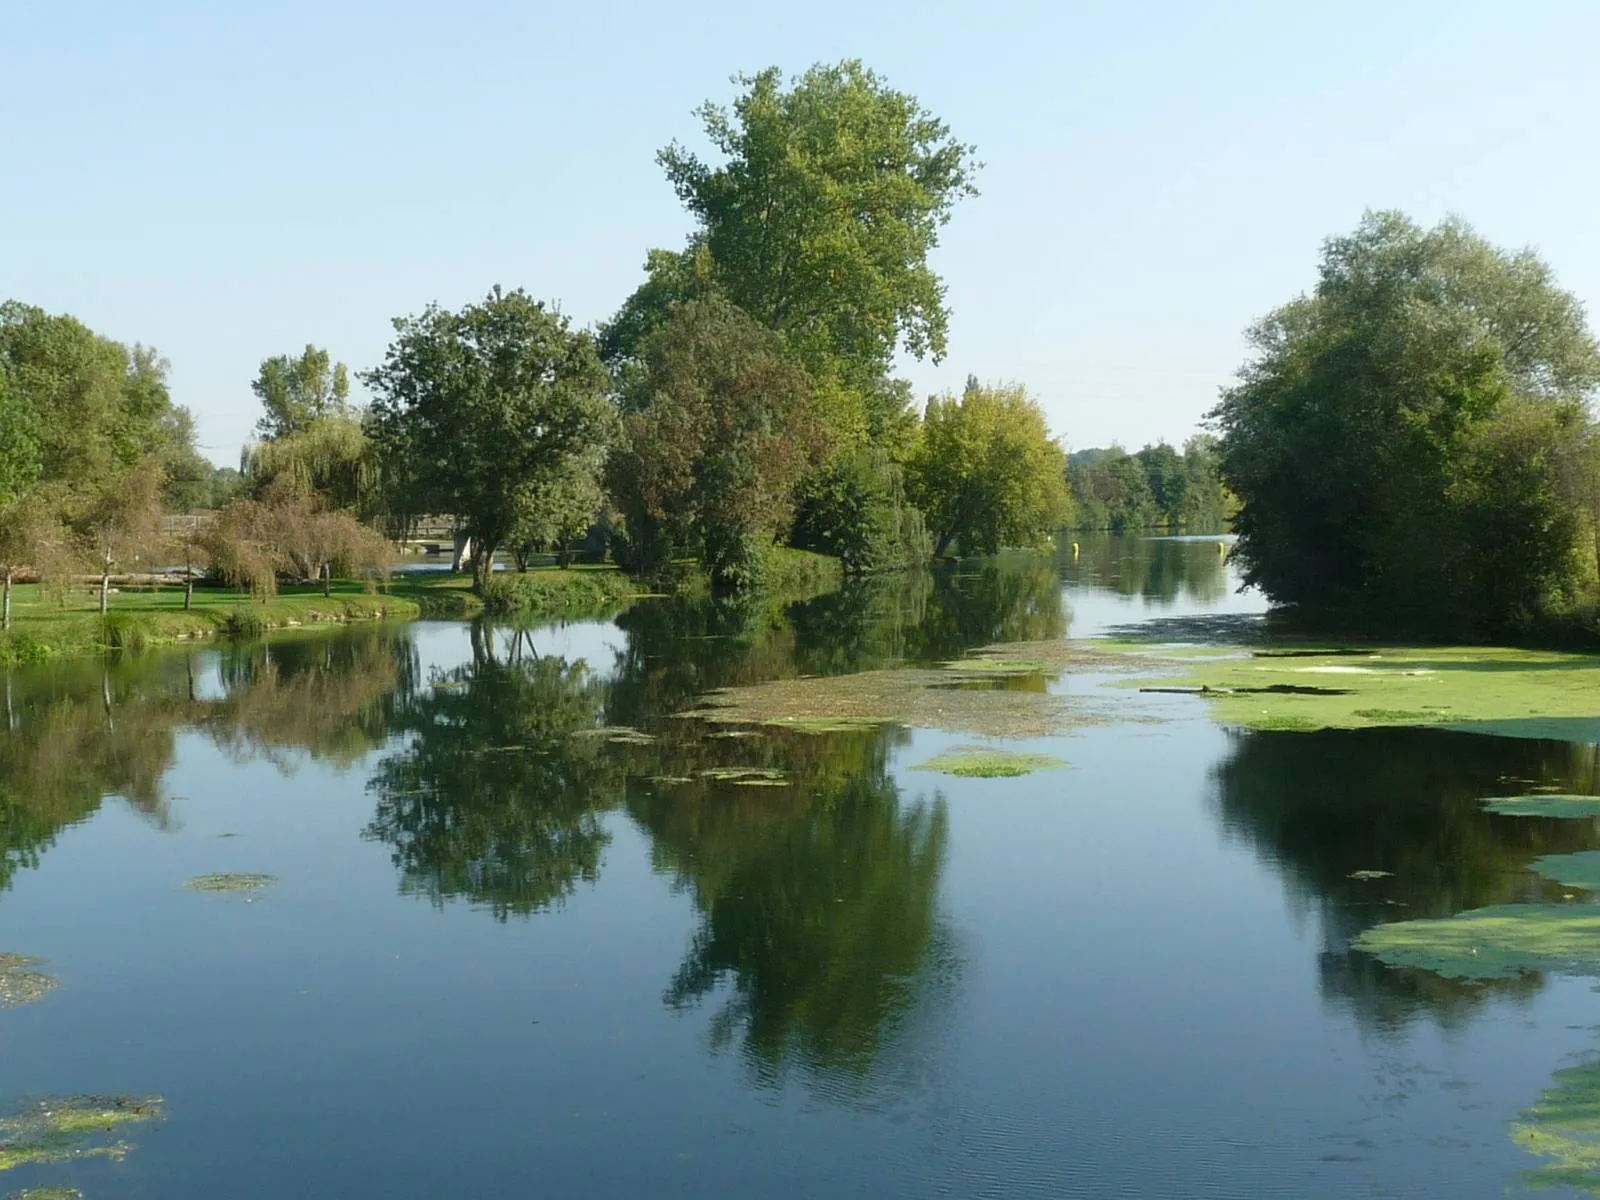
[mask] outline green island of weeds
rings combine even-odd
[[[57,986],[57,981],[53,976],[33,969],[41,964],[41,960],[14,954],[0,953],[0,1009],[10,1009],[32,1003],[42,998]]]
[[[1352,941],[1352,947],[1371,954],[1389,966],[1425,969],[1450,979],[1504,979],[1545,970],[1585,975],[1600,975],[1600,906],[1581,904],[1508,904],[1467,911],[1450,917],[1419,919],[1382,924],[1366,930]]]
[[[59,1186],[45,1186],[25,1189],[12,1194],[11,1200],[83,1200],[83,1193],[76,1188]]]
[[[1222,723],[1259,729],[1300,731],[1396,726],[1430,726],[1452,730],[1534,738],[1600,740],[1600,656],[1496,647],[1439,647],[1277,651],[1263,650],[1211,655],[1175,654],[1160,648],[1105,643],[1128,654],[1158,674],[1129,684],[1144,690],[1189,692],[1204,698]]]
[[[1600,817],[1600,795],[1530,794],[1526,795],[1487,798],[1480,803],[1486,811],[1500,815],[1578,819]]]
[[[190,890],[214,893],[254,893],[264,890],[277,882],[276,877],[270,874],[248,873],[215,873],[205,875],[189,880],[186,885]]]
[[[164,1101],[159,1097],[123,1097],[77,1096],[37,1101],[15,1115],[0,1118],[0,1172],[28,1165],[54,1164],[89,1157],[121,1158],[132,1149],[131,1145],[113,1136],[121,1127],[162,1118]]]
[[[1067,765],[1063,760],[1043,755],[1005,751],[989,747],[968,746],[956,748],[916,766],[914,769],[970,778],[1007,778],[1025,776],[1037,771],[1059,768]]]
[[[696,773],[699,779],[746,787],[790,787],[788,773],[780,769],[757,767],[730,767],[705,768]]]
[[[1600,1062],[1592,1062],[1556,1071],[1553,1086],[1543,1092],[1539,1101],[1523,1110],[1511,1127],[1512,1140],[1530,1155],[1552,1161],[1523,1173],[1522,1181],[1536,1189],[1569,1188],[1600,1194]]]
[[[1600,891],[1600,850],[1541,856],[1530,865],[1536,873],[1561,885],[1591,891]]]

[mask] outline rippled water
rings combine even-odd
[[[1590,983],[1544,976],[1482,986],[1386,969],[1346,947],[1369,924],[1557,893],[1526,869],[1534,855],[1600,846],[1593,823],[1490,817],[1474,801],[1508,786],[1600,791],[1595,746],[1406,730],[1311,735],[1225,731],[1190,697],[1162,697],[1162,721],[1114,722],[1020,745],[1071,765],[1020,779],[953,779],[913,768],[970,736],[903,729],[729,737],[678,714],[710,687],[940,660],[997,640],[1093,635],[1142,621],[1226,632],[1261,606],[1237,591],[1214,541],[1090,541],[1056,561],[1021,556],[943,579],[882,584],[788,606],[710,607],[652,600],[617,619],[519,631],[434,622],[58,667],[8,677],[0,749],[0,951],[40,957],[60,985],[32,1004],[0,1011],[0,1109],[72,1094],[164,1096],[164,1119],[120,1130],[127,1153],[0,1168],[0,1192],[52,1183],[117,1196],[1504,1196],[1541,1164],[1512,1141],[1512,1124],[1565,1067],[1600,1049]],[[275,875],[260,892],[197,893],[185,881],[220,871]],[[744,787],[698,774],[730,765],[780,772],[784,787]],[[1097,680],[1067,676],[1055,688],[1093,693]]]

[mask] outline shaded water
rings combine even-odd
[[[1191,629],[1261,607],[1236,591],[1214,542],[1084,540],[1076,560],[1019,557],[950,577],[860,588],[790,606],[708,607],[653,600],[612,621],[518,631],[434,622],[60,667],[5,678],[0,753],[0,950],[42,958],[60,985],[37,1002],[0,1012],[0,1110],[73,1094],[164,1096],[164,1121],[125,1129],[128,1154],[0,1168],[0,1190],[64,1183],[95,1197],[436,1195],[705,1196],[1502,1196],[1537,1165],[1510,1137],[1512,1123],[1562,1069],[1600,1048],[1588,983],[1540,976],[1484,986],[1384,968],[1347,947],[1371,923],[1562,894],[1526,869],[1537,854],[1600,847],[1593,823],[1489,816],[1474,800],[1510,790],[1600,791],[1596,747],[1405,729],[1307,735],[1226,731],[1189,697],[1161,697],[1162,720],[1096,725],[1014,747],[1069,760],[1070,768],[1017,779],[948,778],[911,769],[972,737],[907,729],[738,736],[675,716],[711,687],[941,660],[991,642],[1085,635],[1152,619]],[[268,873],[277,883],[251,894],[198,894],[184,881],[215,872]],[[714,777],[722,767],[762,768],[783,786],[750,787]],[[1069,676],[1052,686],[1092,693],[1096,680]]]

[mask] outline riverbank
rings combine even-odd
[[[0,634],[0,668],[21,666],[50,659],[222,638],[248,638],[278,629],[378,620],[469,619],[482,615],[523,621],[614,615],[638,600],[661,593],[610,564],[576,564],[568,568],[540,567],[524,572],[497,572],[482,597],[471,591],[471,575],[442,572],[408,572],[394,576],[376,592],[358,581],[335,580],[327,597],[320,585],[288,586],[263,603],[233,589],[196,587],[191,609],[183,609],[183,588],[158,586],[121,589],[112,595],[109,612],[102,617],[92,588],[73,588],[62,598],[35,584],[14,588],[12,630]],[[775,591],[837,587],[841,579],[837,560],[799,551],[776,551]],[[703,575],[688,573],[682,587],[704,586]]]

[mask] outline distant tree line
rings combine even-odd
[[[1075,529],[1119,532],[1149,530],[1198,533],[1221,532],[1227,528],[1233,505],[1221,481],[1217,439],[1204,434],[1188,439],[1181,454],[1165,442],[1148,445],[1134,455],[1117,446],[1076,451],[1069,456],[1068,476]]]

